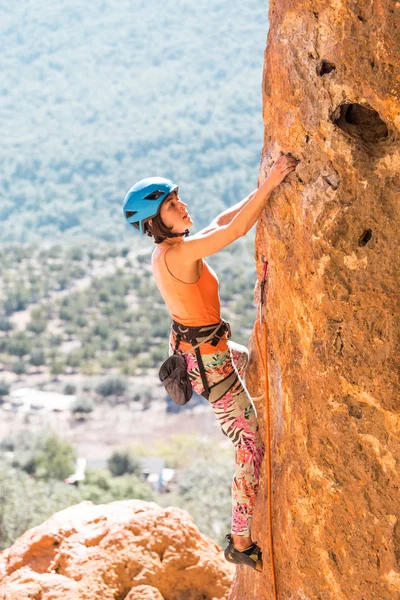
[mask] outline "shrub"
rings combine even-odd
[[[80,372],[85,375],[89,376],[93,376],[98,375],[101,373],[101,368],[99,364],[94,361],[84,361],[80,367]]]
[[[0,317],[0,331],[2,331],[7,332],[12,330],[13,329],[13,325],[11,321],[8,318],[4,317]]]
[[[38,366],[36,367],[43,366],[46,362],[46,360],[44,352],[42,349],[37,349],[32,351],[29,359],[29,363],[34,366]]]
[[[154,366],[156,366],[161,365],[161,364],[168,356],[168,351],[167,347],[163,344],[164,345],[156,346],[151,347],[150,356]]]
[[[47,328],[47,324],[45,320],[41,318],[36,318],[38,319],[33,319],[28,323],[27,328],[30,331],[37,334],[43,333],[46,329]]]
[[[57,359],[52,362],[52,363],[50,367],[50,373],[56,377],[61,374],[65,372],[65,364],[62,360],[58,359]]]
[[[96,357],[97,349],[97,344],[85,343],[81,350],[81,355],[83,359],[88,360],[92,359]]]
[[[115,396],[120,396],[124,394],[127,388],[127,384],[123,379],[115,378],[111,378],[106,380],[99,384],[96,388],[96,392],[100,395],[106,397],[114,395]]]
[[[0,380],[0,397],[7,396],[9,393],[9,386],[4,380]]]
[[[75,322],[78,327],[82,328],[86,327],[88,323],[87,318],[81,313],[77,315],[75,319]]]
[[[133,361],[126,361],[121,364],[120,369],[120,373],[121,375],[126,377],[133,376],[136,374],[136,362],[132,360]]]
[[[73,308],[69,307],[62,306],[59,311],[59,318],[64,321],[72,321],[74,318],[74,312]]]
[[[116,361],[125,361],[130,359],[129,353],[126,346],[121,346],[120,348],[116,350],[114,354]]]
[[[137,356],[136,363],[137,367],[144,370],[151,368],[154,366],[153,362],[150,356],[146,355],[148,356],[142,354],[138,358]]]
[[[120,345],[121,342],[119,337],[115,336],[113,336],[111,340],[111,350],[114,351],[118,349],[119,349]]]
[[[107,290],[101,290],[99,293],[98,298],[100,302],[107,302],[109,299],[109,294]]]
[[[129,353],[135,356],[136,355],[143,350],[143,343],[141,340],[135,339],[131,339],[128,344],[127,348]]]
[[[7,439],[9,450],[13,451],[12,465],[21,469],[27,473],[32,474],[34,473],[34,454],[37,441],[37,436],[28,430],[24,430],[15,436],[9,436]]]
[[[71,338],[76,332],[76,326],[74,323],[70,322],[69,322],[64,326],[64,330],[65,334]]]
[[[50,346],[55,347],[57,347],[62,343],[63,339],[61,335],[50,335],[49,339],[48,341]]]
[[[74,247],[70,249],[68,253],[68,258],[73,261],[82,261],[83,259],[83,253],[82,248],[78,247]]]
[[[77,413],[82,413],[87,414],[93,411],[93,402],[88,398],[84,397],[82,398],[77,398],[75,402],[72,405],[71,409],[72,413],[76,414]]]
[[[11,368],[12,372],[13,372],[18,375],[21,375],[25,373],[26,371],[26,365],[24,361],[22,360],[21,360],[14,362]]]
[[[63,389],[63,393],[66,395],[74,395],[76,392],[76,385],[71,383],[66,383]]]
[[[76,350],[67,355],[66,360],[66,364],[71,367],[75,368],[79,367],[83,359],[81,350]]]

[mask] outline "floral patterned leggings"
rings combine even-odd
[[[241,379],[248,362],[248,351],[244,346],[228,341],[229,349],[225,351],[218,351],[214,354],[206,354],[202,356],[208,384],[211,386],[223,380],[235,369],[238,377],[233,387],[217,400],[210,402],[216,417],[224,434],[230,438],[234,445],[236,453],[236,463],[232,486],[232,533],[243,536],[250,536],[251,524],[257,493],[261,463],[264,452],[264,446],[258,430],[256,412],[251,399]],[[195,353],[184,354],[193,389],[200,395],[203,391],[203,387]]]

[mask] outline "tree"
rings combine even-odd
[[[42,479],[52,479],[63,480],[73,471],[76,458],[76,453],[70,442],[61,438],[56,433],[52,433],[47,436],[39,440],[34,455],[34,472],[36,476]]]
[[[112,480],[111,491],[113,500],[136,499],[150,501],[154,499],[153,493],[150,487],[146,483],[141,481],[135,474],[126,474],[120,477],[116,477]]]
[[[5,311],[7,315],[19,311],[24,310],[26,306],[29,302],[29,294],[27,290],[23,287],[14,290],[7,296],[3,302],[3,306]]]
[[[178,477],[178,490],[181,506],[190,512],[200,530],[222,545],[226,533],[230,531],[231,521],[231,490],[234,461],[222,456],[215,455],[212,462],[199,460],[184,470]]]
[[[29,354],[31,350],[31,342],[28,338],[25,333],[21,332],[15,334],[9,338],[7,348],[8,354],[20,357],[21,358],[27,354]]]
[[[141,472],[140,467],[140,463],[134,455],[133,451],[129,448],[125,448],[120,450],[114,451],[108,460],[107,463],[108,468],[113,476],[116,477],[121,476],[125,474],[138,474]]]
[[[135,499],[150,501],[154,500],[154,495],[152,490],[146,483],[142,481],[134,474],[127,474],[117,477],[112,477],[108,470],[96,469],[87,469],[85,480],[79,485],[79,489],[82,499],[89,500],[97,504],[109,502],[116,500]]]
[[[22,471],[11,467],[5,460],[0,459],[0,551],[9,546],[28,529],[38,525],[58,511],[78,502],[82,499],[78,490],[58,481],[37,481]]]

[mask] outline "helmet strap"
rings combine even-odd
[[[189,234],[189,229],[187,229],[182,233],[170,233],[166,236],[169,238],[182,237],[187,237]]]

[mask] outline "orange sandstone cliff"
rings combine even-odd
[[[224,560],[221,550],[215,543],[201,534],[186,511],[174,508],[163,509],[154,503],[133,500],[115,502],[105,505],[94,505],[90,502],[84,502],[55,514],[45,523],[26,532],[8,549],[0,553],[0,600],[222,600],[227,599],[234,568]]]
[[[291,154],[301,161],[295,173],[275,192],[258,226],[255,251],[260,274],[262,254],[270,261],[264,315],[268,325],[271,422],[273,528],[278,600],[400,600],[400,484],[399,303],[400,121],[400,1],[392,0],[270,0],[270,23],[263,84],[265,139],[260,173],[263,178],[280,151]],[[231,600],[273,599],[268,544],[266,467],[265,462],[254,531],[264,550],[265,565],[262,575],[239,569],[230,596]],[[261,373],[255,357],[248,379],[253,396],[259,396]],[[257,404],[263,421],[263,405]]]

